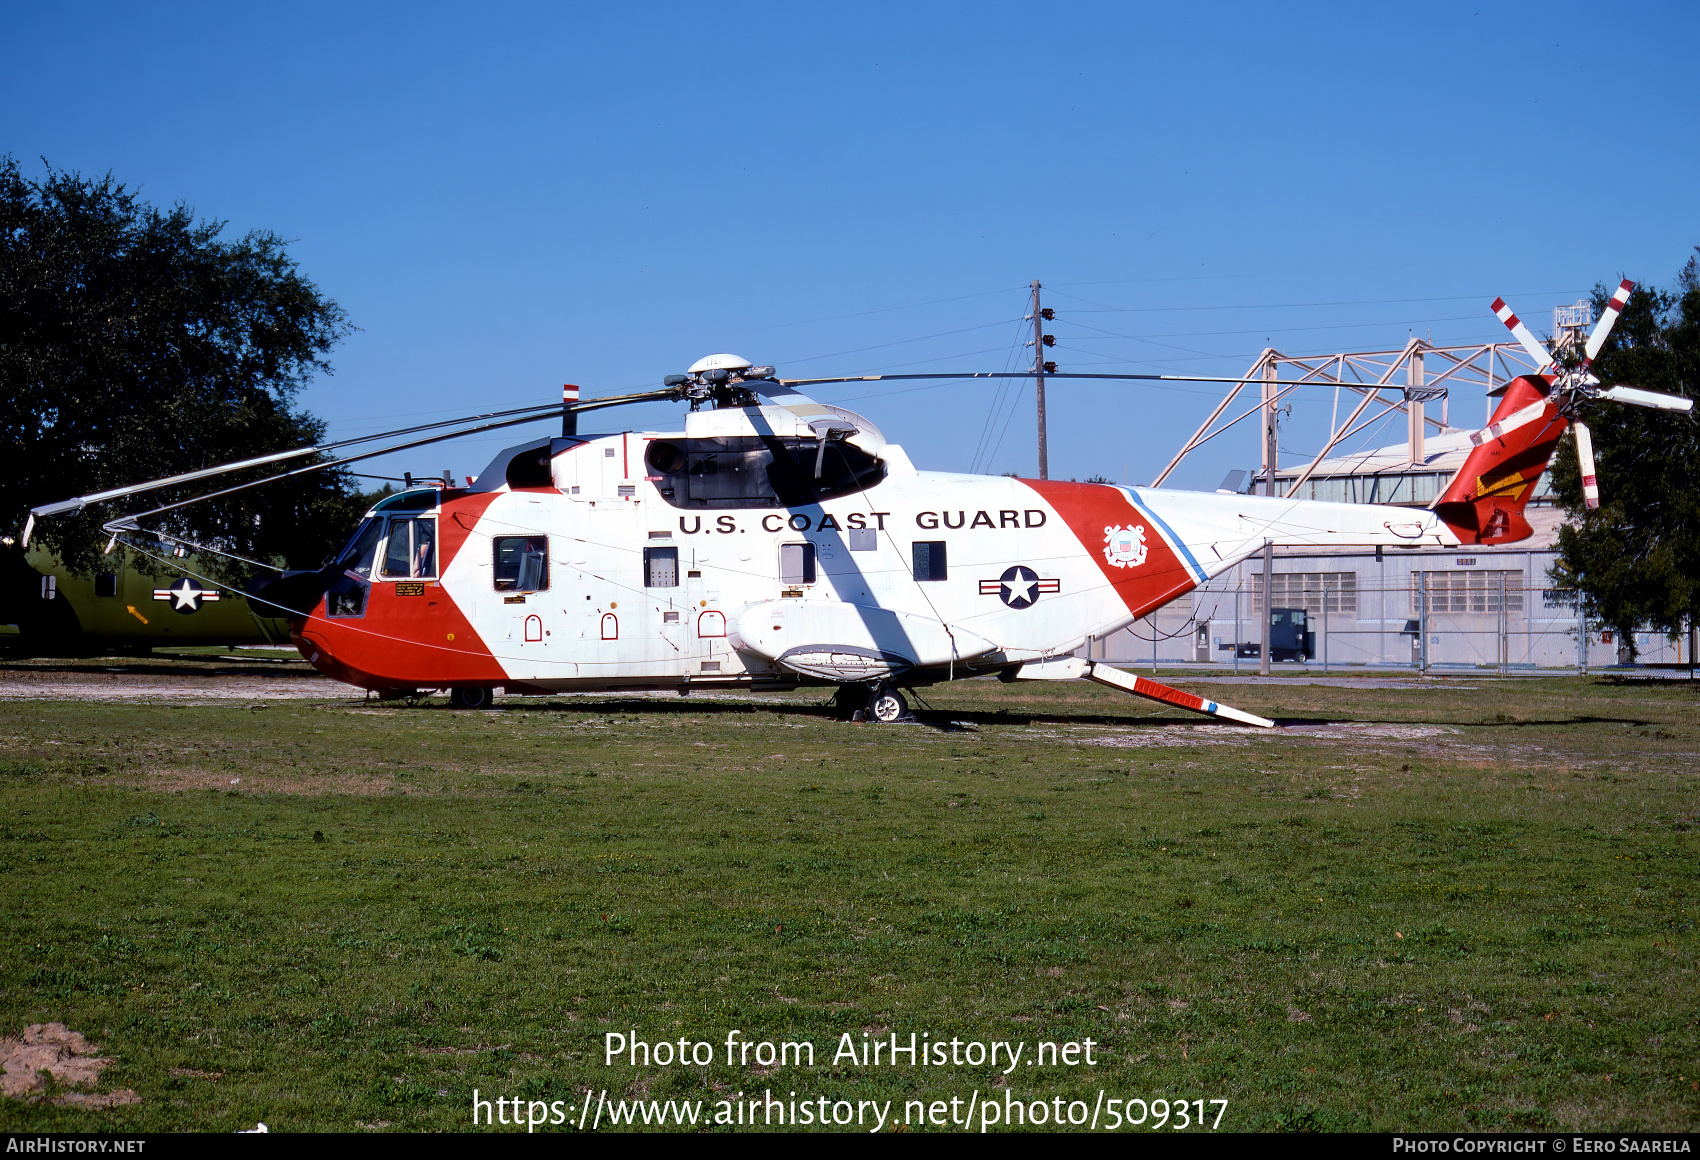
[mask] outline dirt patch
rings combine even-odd
[[[310,699],[360,700],[364,692],[314,673],[270,675],[263,677],[241,675],[159,674],[119,670],[110,674],[43,672],[9,668],[0,679],[0,700],[67,700],[142,703],[182,701],[233,700],[270,701]]]
[[[1195,725],[1182,727],[1170,726],[1141,730],[1131,730],[1126,733],[1073,739],[1085,744],[1122,748],[1149,748],[1190,747],[1215,744],[1246,745],[1252,739],[1245,728],[1219,725]]]
[[[46,1072],[59,1082],[72,1087],[96,1084],[101,1072],[114,1061],[99,1055],[99,1048],[61,1023],[27,1025],[19,1038],[0,1038],[0,1059],[3,1063],[3,1074],[0,1078],[0,1094],[15,1098],[29,1098],[45,1090],[46,1082],[40,1073]],[[140,1102],[135,1091],[124,1089],[104,1094],[70,1091],[54,1096],[49,1102],[61,1105],[102,1108]]]
[[[1326,725],[1295,725],[1283,727],[1279,733],[1315,739],[1370,741],[1405,741],[1426,740],[1445,735],[1462,733],[1460,729],[1445,726],[1380,723],[1339,723]]]

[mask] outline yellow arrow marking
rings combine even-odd
[[[126,607],[128,612],[139,620],[145,625],[149,624],[148,619],[139,612],[134,605],[127,605]]]

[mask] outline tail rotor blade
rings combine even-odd
[[[1693,400],[1683,397],[1619,385],[1599,392],[1599,397],[1607,400],[1631,405],[1678,412],[1690,412],[1693,407]]]
[[[1552,356],[1520,319],[1511,310],[1502,298],[1496,298],[1491,305],[1491,309],[1499,319],[1518,340],[1534,360],[1537,373],[1551,365],[1553,361]]]
[[[1600,505],[1600,495],[1597,483],[1596,468],[1591,439],[1591,433],[1585,422],[1577,421],[1574,426],[1575,437],[1585,505],[1588,510],[1596,510]]]
[[[1585,346],[1584,366],[1590,365],[1598,354],[1634,289],[1636,285],[1631,281],[1625,279],[1611,297]]]

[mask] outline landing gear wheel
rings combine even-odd
[[[1308,663],[1308,659],[1306,654],[1302,652],[1296,654],[1295,659],[1296,663],[1303,664]]]
[[[867,718],[878,723],[893,723],[905,719],[909,714],[907,702],[900,692],[890,687],[881,687],[874,690],[868,701]]]
[[[493,690],[485,687],[459,687],[451,690],[448,698],[450,707],[457,709],[490,709],[493,704]]]

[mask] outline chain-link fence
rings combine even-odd
[[[1087,643],[1090,656],[1138,664],[1212,664],[1239,670],[1260,668],[1265,648],[1274,664],[1300,664],[1319,669],[1365,665],[1409,667],[1418,670],[1461,668],[1498,670],[1564,668],[1582,670],[1632,663],[1693,666],[1696,644],[1694,628],[1675,637],[1645,628],[1629,640],[1582,615],[1574,591],[1532,585],[1525,570],[1513,568],[1432,569],[1418,566],[1391,583],[1368,583],[1351,571],[1271,572],[1267,586],[1261,572],[1218,578],[1120,633]]]

